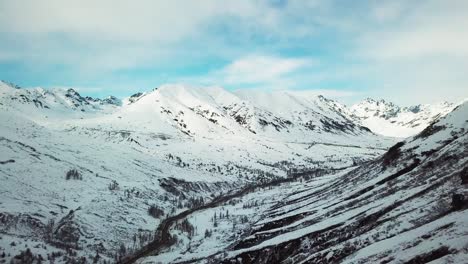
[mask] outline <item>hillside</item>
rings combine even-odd
[[[156,256],[143,259],[141,263],[163,262],[230,263],[424,263],[432,261],[436,263],[465,263],[468,258],[468,228],[467,179],[468,161],[468,103],[464,103],[448,115],[416,135],[391,147],[385,154],[356,168],[350,168],[333,175],[307,175],[301,181],[281,185],[275,188],[259,188],[253,192],[214,208],[204,210],[191,214],[187,219],[197,231],[189,235],[176,225],[171,231],[178,240],[175,245],[161,252]]]

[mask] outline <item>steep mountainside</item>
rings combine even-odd
[[[450,103],[444,102],[432,105],[425,104],[406,107],[399,107],[393,103],[383,100],[377,101],[369,98],[361,102],[350,107],[350,111],[355,118],[360,121],[362,125],[367,127],[376,133],[387,136],[398,137],[407,137],[412,136],[420,132],[430,124],[439,118],[445,115],[454,109],[456,105]]]
[[[280,185],[275,188],[257,189],[253,192],[216,207],[198,211],[188,216],[187,220],[197,232],[191,233],[175,225],[171,231],[178,243],[154,256],[143,259],[141,263],[167,262],[226,263],[447,263],[468,263],[468,103],[464,102],[450,113],[415,136],[396,144],[380,157],[355,168],[350,168],[334,175],[321,176],[312,174],[297,174],[306,181]]]

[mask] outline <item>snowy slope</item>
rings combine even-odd
[[[177,244],[156,256],[145,258],[140,263],[164,262],[231,263],[426,263],[468,263],[468,205],[466,201],[460,205],[454,204],[454,194],[468,198],[468,103],[465,102],[417,135],[397,144],[382,156],[357,168],[350,168],[334,175],[318,176],[305,181],[280,185],[276,188],[258,189],[254,192],[217,207],[194,213],[187,218],[197,231],[190,235],[176,227],[172,230],[177,236]]]
[[[324,140],[337,141],[340,136],[347,137],[359,136],[368,137],[374,137],[368,130],[355,124],[347,115],[341,113],[337,103],[321,97],[316,97],[311,100],[305,100],[291,94],[257,93],[262,99],[254,96],[253,92],[249,92],[249,97],[241,93],[232,93],[218,87],[200,88],[187,87],[179,85],[166,85],[146,95],[128,107],[122,109],[122,114],[128,111],[137,111],[144,112],[155,109],[160,110],[161,114],[177,122],[178,127],[189,135],[202,135],[207,136],[211,134],[225,133],[246,136],[253,134],[261,134],[266,137],[281,138],[292,138],[292,141],[307,142],[312,135]],[[332,137],[327,136],[333,133]]]
[[[369,98],[361,102],[350,107],[350,111],[362,124],[372,130],[373,132],[387,136],[398,137],[408,137],[417,134],[430,124],[439,118],[445,115],[454,109],[457,105],[446,102],[431,105],[427,104],[423,104],[407,107],[400,107],[391,102],[387,102],[384,100],[377,101]]]

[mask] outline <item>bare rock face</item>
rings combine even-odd
[[[461,184],[466,185],[468,184],[468,167],[466,167],[461,171],[460,176],[461,180]]]
[[[454,193],[452,196],[452,200],[451,204],[453,209],[455,210],[459,210],[463,208],[467,203],[468,201],[466,201],[464,196],[462,194],[458,194]]]
[[[80,233],[78,227],[72,222],[68,222],[62,226],[57,230],[56,231],[55,238],[59,240],[64,244],[68,245],[71,247],[75,247],[78,242],[80,237]]]
[[[41,220],[33,216],[26,214],[12,214],[5,212],[0,212],[0,233],[10,233],[15,232],[20,234],[24,236],[37,236],[41,233],[44,228],[44,225]]]
[[[81,236],[81,232],[79,226],[74,222],[75,211],[71,210],[69,214],[61,219],[53,229],[52,241],[51,241],[54,245],[65,248],[78,248],[78,243]]]

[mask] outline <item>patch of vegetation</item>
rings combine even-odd
[[[461,184],[468,184],[468,167],[466,167],[460,172]]]
[[[36,256],[33,254],[29,248],[28,247],[25,251],[21,251],[21,253],[13,257],[13,258],[11,261],[12,264],[34,263],[40,263],[44,260],[41,255]]]
[[[193,225],[185,218],[183,221],[179,222],[175,225],[175,229],[187,233],[189,238],[193,237],[195,234],[195,229]]]
[[[114,180],[113,179],[111,183],[109,183],[108,188],[111,191],[115,191],[120,189],[119,186],[118,182]]]
[[[407,264],[412,264],[427,263],[437,259],[439,259],[451,253],[451,251],[448,247],[444,246],[442,246],[442,247],[424,254],[419,255],[404,263]]]
[[[82,176],[80,172],[79,171],[75,169],[73,169],[69,170],[66,174],[66,180],[71,180],[69,179],[78,180],[82,180]]]
[[[415,138],[426,138],[446,128],[445,126],[430,125],[417,135]]]
[[[164,216],[164,211],[155,205],[153,204],[154,205],[150,205],[150,207],[148,209],[148,214],[153,217],[156,218],[162,218],[160,217]]]
[[[462,194],[459,194],[455,193],[453,194],[452,195],[452,200],[451,205],[454,210],[459,210],[464,208],[468,203],[468,202]]]
[[[391,147],[383,156],[383,165],[386,166],[390,165],[391,163],[400,157],[401,153],[400,149],[404,144],[404,142],[398,142],[398,143]]]

